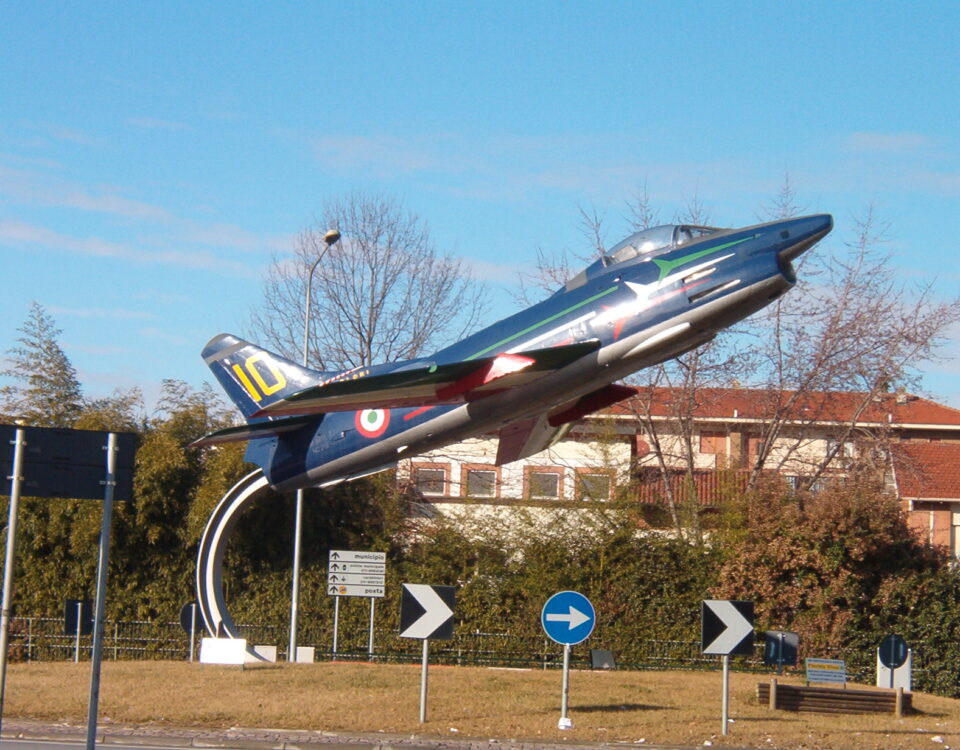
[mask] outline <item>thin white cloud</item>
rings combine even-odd
[[[127,198],[110,191],[93,192],[58,178],[52,178],[38,172],[11,168],[0,164],[0,194],[19,202],[53,207],[68,208],[113,215],[140,220],[167,220],[172,218],[167,210],[159,206]]]
[[[245,264],[218,257],[208,251],[180,251],[149,249],[105,240],[96,237],[88,238],[77,238],[23,222],[9,220],[0,222],[0,241],[22,246],[40,247],[52,251],[61,251],[90,256],[112,258],[139,263],[168,265],[191,269],[213,271],[241,276],[258,277],[256,270]]]
[[[195,342],[186,338],[155,327],[140,328],[139,334],[145,338],[163,342],[163,343],[175,346],[193,346]]]
[[[143,117],[131,117],[126,120],[127,124],[139,128],[151,130],[182,131],[188,127],[182,123],[151,117],[145,116]]]
[[[85,308],[72,308],[57,306],[48,306],[48,311],[52,314],[59,316],[74,317],[89,319],[119,319],[124,320],[139,319],[150,320],[159,319],[159,315],[145,311],[114,308],[91,307]]]
[[[952,195],[960,194],[960,173],[921,171],[909,176],[909,182],[919,188],[941,194]]]
[[[483,171],[482,159],[464,155],[483,151],[450,136],[404,139],[391,136],[378,135],[374,136],[325,136],[312,140],[312,149],[317,160],[325,167],[342,170],[359,170],[368,171],[380,177],[402,174],[429,172],[458,173],[466,171]]]
[[[87,345],[65,342],[65,347],[67,350],[93,356],[114,356],[124,354],[130,351],[124,347],[113,345]]]
[[[89,135],[75,128],[56,123],[45,123],[38,123],[36,127],[43,131],[56,140],[82,145],[94,145],[95,139]]]
[[[145,292],[141,292],[131,295],[131,299],[148,302],[153,302],[165,305],[182,305],[193,304],[194,300],[186,295],[174,293],[163,292],[155,290]]]
[[[192,222],[187,222],[181,234],[183,241],[213,247],[219,247],[260,253],[266,250],[278,252],[289,252],[294,245],[295,235],[291,234],[272,236],[265,236],[232,224],[222,223],[203,224]]]
[[[5,196],[18,203],[55,208],[68,208],[127,219],[164,224],[175,236],[170,240],[179,245],[200,245],[212,248],[227,248],[251,253],[286,252],[293,246],[294,234],[262,235],[236,225],[221,222],[205,223],[179,217],[161,206],[125,197],[117,190],[93,190],[57,177],[52,177],[42,172],[5,166],[0,162],[0,196]]]
[[[895,133],[885,133],[861,131],[852,134],[847,138],[844,144],[846,150],[861,153],[867,152],[872,153],[880,152],[885,153],[911,153],[932,147],[937,145],[937,140],[924,134],[907,132]]]
[[[530,270],[525,267],[521,269],[517,264],[499,264],[476,258],[463,257],[459,259],[474,279],[481,281],[495,281],[502,285],[516,285],[518,272],[522,270]]]

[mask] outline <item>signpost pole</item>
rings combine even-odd
[[[196,625],[196,611],[197,605],[195,602],[190,604],[191,610],[191,619],[190,642],[190,650],[189,661],[194,662],[195,639]]]
[[[105,603],[114,494],[116,483],[116,433],[110,433],[108,437],[107,452],[107,463],[99,554],[93,637],[93,646],[89,705],[88,709],[86,750],[95,750],[102,650],[102,642],[105,608]],[[78,633],[80,623],[78,618]]]
[[[563,660],[562,690],[561,705],[561,717],[558,724],[558,729],[568,729],[572,728],[572,723],[568,716],[569,688],[569,674],[571,647],[568,643],[564,645]]]
[[[374,623],[375,601],[375,597],[370,597],[370,609],[369,628],[368,651],[368,655],[371,659],[374,654]]]
[[[722,703],[722,735],[726,736],[728,734],[729,698],[729,661],[730,657],[727,653],[722,656],[722,678],[723,682]]]
[[[77,625],[76,630],[75,649],[74,662],[79,663],[81,637],[83,618],[82,619],[83,603],[83,599],[77,600],[76,607],[77,612],[76,617],[76,621]]]
[[[289,627],[288,662],[296,662],[297,635],[298,621],[299,586],[301,555],[302,523],[304,492],[300,488],[296,493],[295,527],[294,542],[290,623]]]
[[[333,627],[332,656],[335,658],[337,654],[338,638],[339,608],[340,596],[335,596],[334,620]]]
[[[3,575],[2,603],[0,607],[0,726],[2,726],[3,703],[4,697],[10,615],[13,581],[17,521],[23,469],[23,448],[26,444],[23,429],[15,430],[13,470],[10,478],[11,484],[7,530],[4,575]]]
[[[422,664],[420,694],[420,711],[419,720],[421,724],[426,723],[427,709],[428,664],[429,644],[429,639],[424,638],[422,644]]]

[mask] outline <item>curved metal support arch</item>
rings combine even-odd
[[[222,565],[226,548],[238,519],[259,494],[270,487],[262,471],[258,469],[237,482],[223,497],[216,507],[207,523],[200,543],[197,564],[197,596],[200,609],[207,631],[214,637],[241,638],[240,634],[227,609],[223,592]]]

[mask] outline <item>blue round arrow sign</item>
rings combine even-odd
[[[594,607],[586,597],[576,591],[562,591],[551,596],[544,605],[541,614],[541,624],[547,636],[556,642],[565,645],[575,645],[589,637],[594,628],[596,617]]]

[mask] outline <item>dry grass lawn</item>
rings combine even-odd
[[[252,727],[358,732],[414,733],[444,737],[680,744],[703,744],[785,748],[960,748],[960,701],[915,693],[916,714],[899,719],[885,715],[827,715],[774,712],[756,702],[755,686],[762,676],[732,673],[730,707],[732,722],[727,739],[720,737],[721,679],[719,672],[572,672],[569,712],[574,725],[571,731],[559,731],[561,672],[435,667],[430,668],[428,723],[419,725],[419,666],[337,663],[241,668],[166,662],[108,662],[103,665],[100,708],[101,723],[165,723],[171,726]],[[90,664],[32,663],[9,666],[5,716],[85,722]]]

